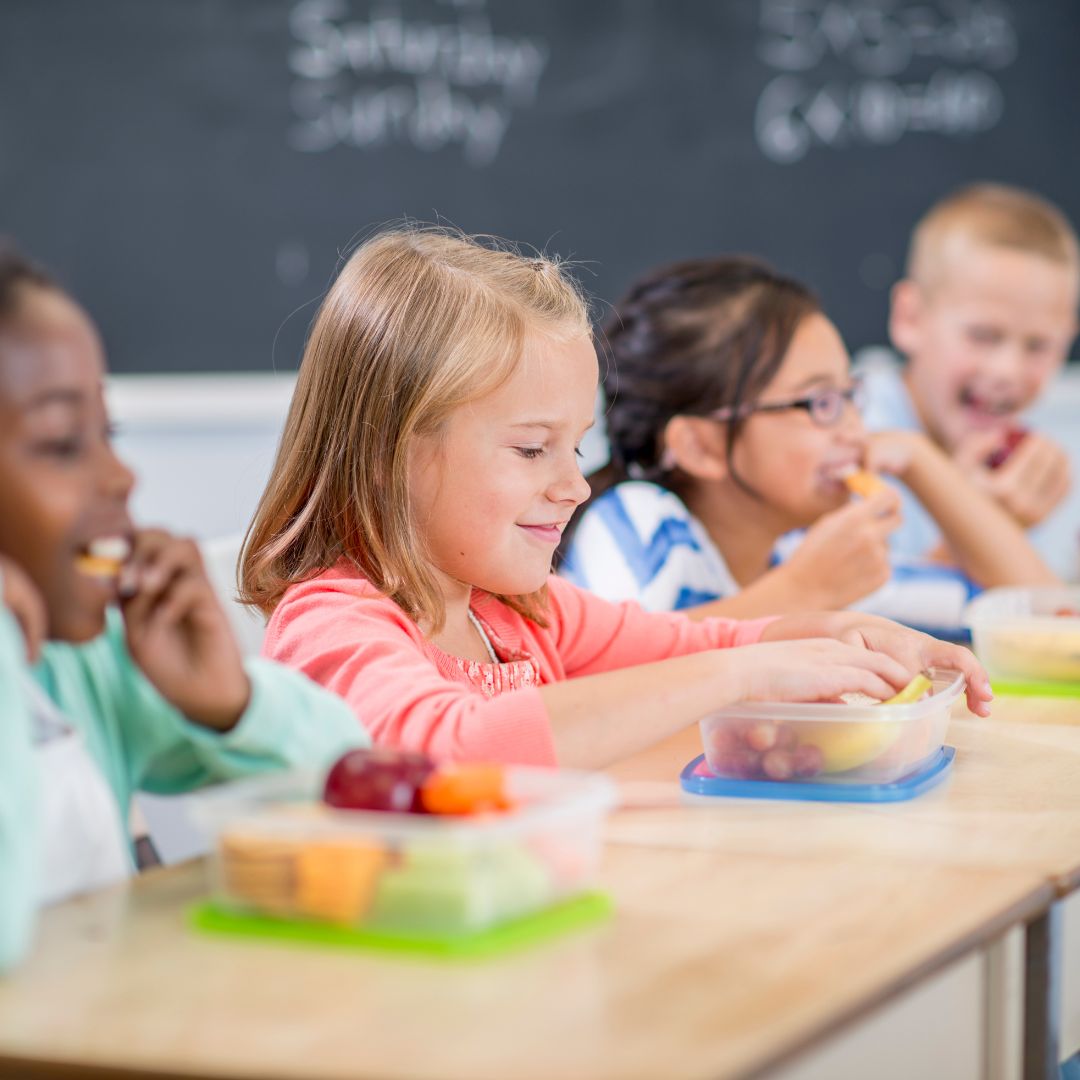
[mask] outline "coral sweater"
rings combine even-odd
[[[756,643],[769,619],[746,621],[711,619],[695,622],[680,614],[646,613],[635,603],[611,604],[553,575],[548,582],[548,627],[522,617],[492,595],[474,589],[471,607],[502,654],[532,662],[539,685],[512,688],[517,679],[477,679],[476,669],[510,666],[466,664],[430,643],[406,613],[345,564],[289,588],[270,618],[263,646],[263,654],[298,669],[316,682],[345,698],[377,744],[422,750],[444,759],[494,760],[545,765],[556,764],[550,721],[538,686],[710,649]]]

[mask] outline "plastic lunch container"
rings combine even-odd
[[[277,773],[224,786],[202,795],[194,805],[195,814],[217,842],[212,864],[216,902],[228,909],[277,917],[333,923],[368,930],[456,936],[489,929],[503,922],[531,914],[592,888],[597,873],[602,817],[615,803],[615,787],[608,778],[585,773],[507,766],[506,787],[517,808],[503,813],[466,817],[339,810],[321,804],[323,775],[314,771]]]
[[[974,650],[992,678],[1058,682],[1080,682],[1080,587],[1031,588],[1003,587],[988,590],[973,600],[965,611],[965,622],[971,628]]]
[[[942,748],[952,706],[965,686],[962,674],[933,669],[931,693],[915,703],[891,705],[874,703],[744,703],[725,708],[700,720],[706,764],[715,775],[727,778],[798,782],[802,781],[869,784],[890,784],[916,771]]]

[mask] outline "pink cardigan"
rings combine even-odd
[[[428,642],[403,610],[350,568],[341,566],[289,588],[270,618],[263,647],[264,655],[300,670],[316,682],[344,697],[378,744],[423,750],[443,759],[493,760],[548,765],[556,764],[549,718],[538,686],[486,696],[461,668],[459,661]],[[680,614],[646,613],[635,603],[611,604],[553,575],[549,580],[549,626],[545,629],[516,613],[489,594],[474,590],[472,609],[503,644],[533,659],[543,684],[706,650],[755,643],[770,619],[747,621],[712,619],[696,622]]]

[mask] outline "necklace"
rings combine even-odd
[[[471,608],[467,609],[467,617],[476,630],[483,642],[486,650],[492,663],[499,663],[498,658],[491,642],[486,632],[481,624],[474,614]]]

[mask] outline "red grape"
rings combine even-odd
[[[820,748],[811,744],[805,743],[798,746],[794,753],[794,775],[800,778],[805,778],[815,776],[822,770],[824,763],[824,755]]]
[[[331,806],[345,809],[391,811],[396,812],[422,811],[418,796],[419,788],[435,768],[435,762],[425,754],[385,749],[358,749],[347,752],[336,762],[327,775],[323,796],[324,802]]]
[[[762,770],[768,779],[776,781],[786,781],[791,779],[795,771],[793,755],[788,751],[777,748],[765,753],[761,761]]]
[[[775,724],[767,721],[762,721],[747,728],[743,736],[745,743],[752,749],[759,752],[765,752],[776,746],[778,733]]]

